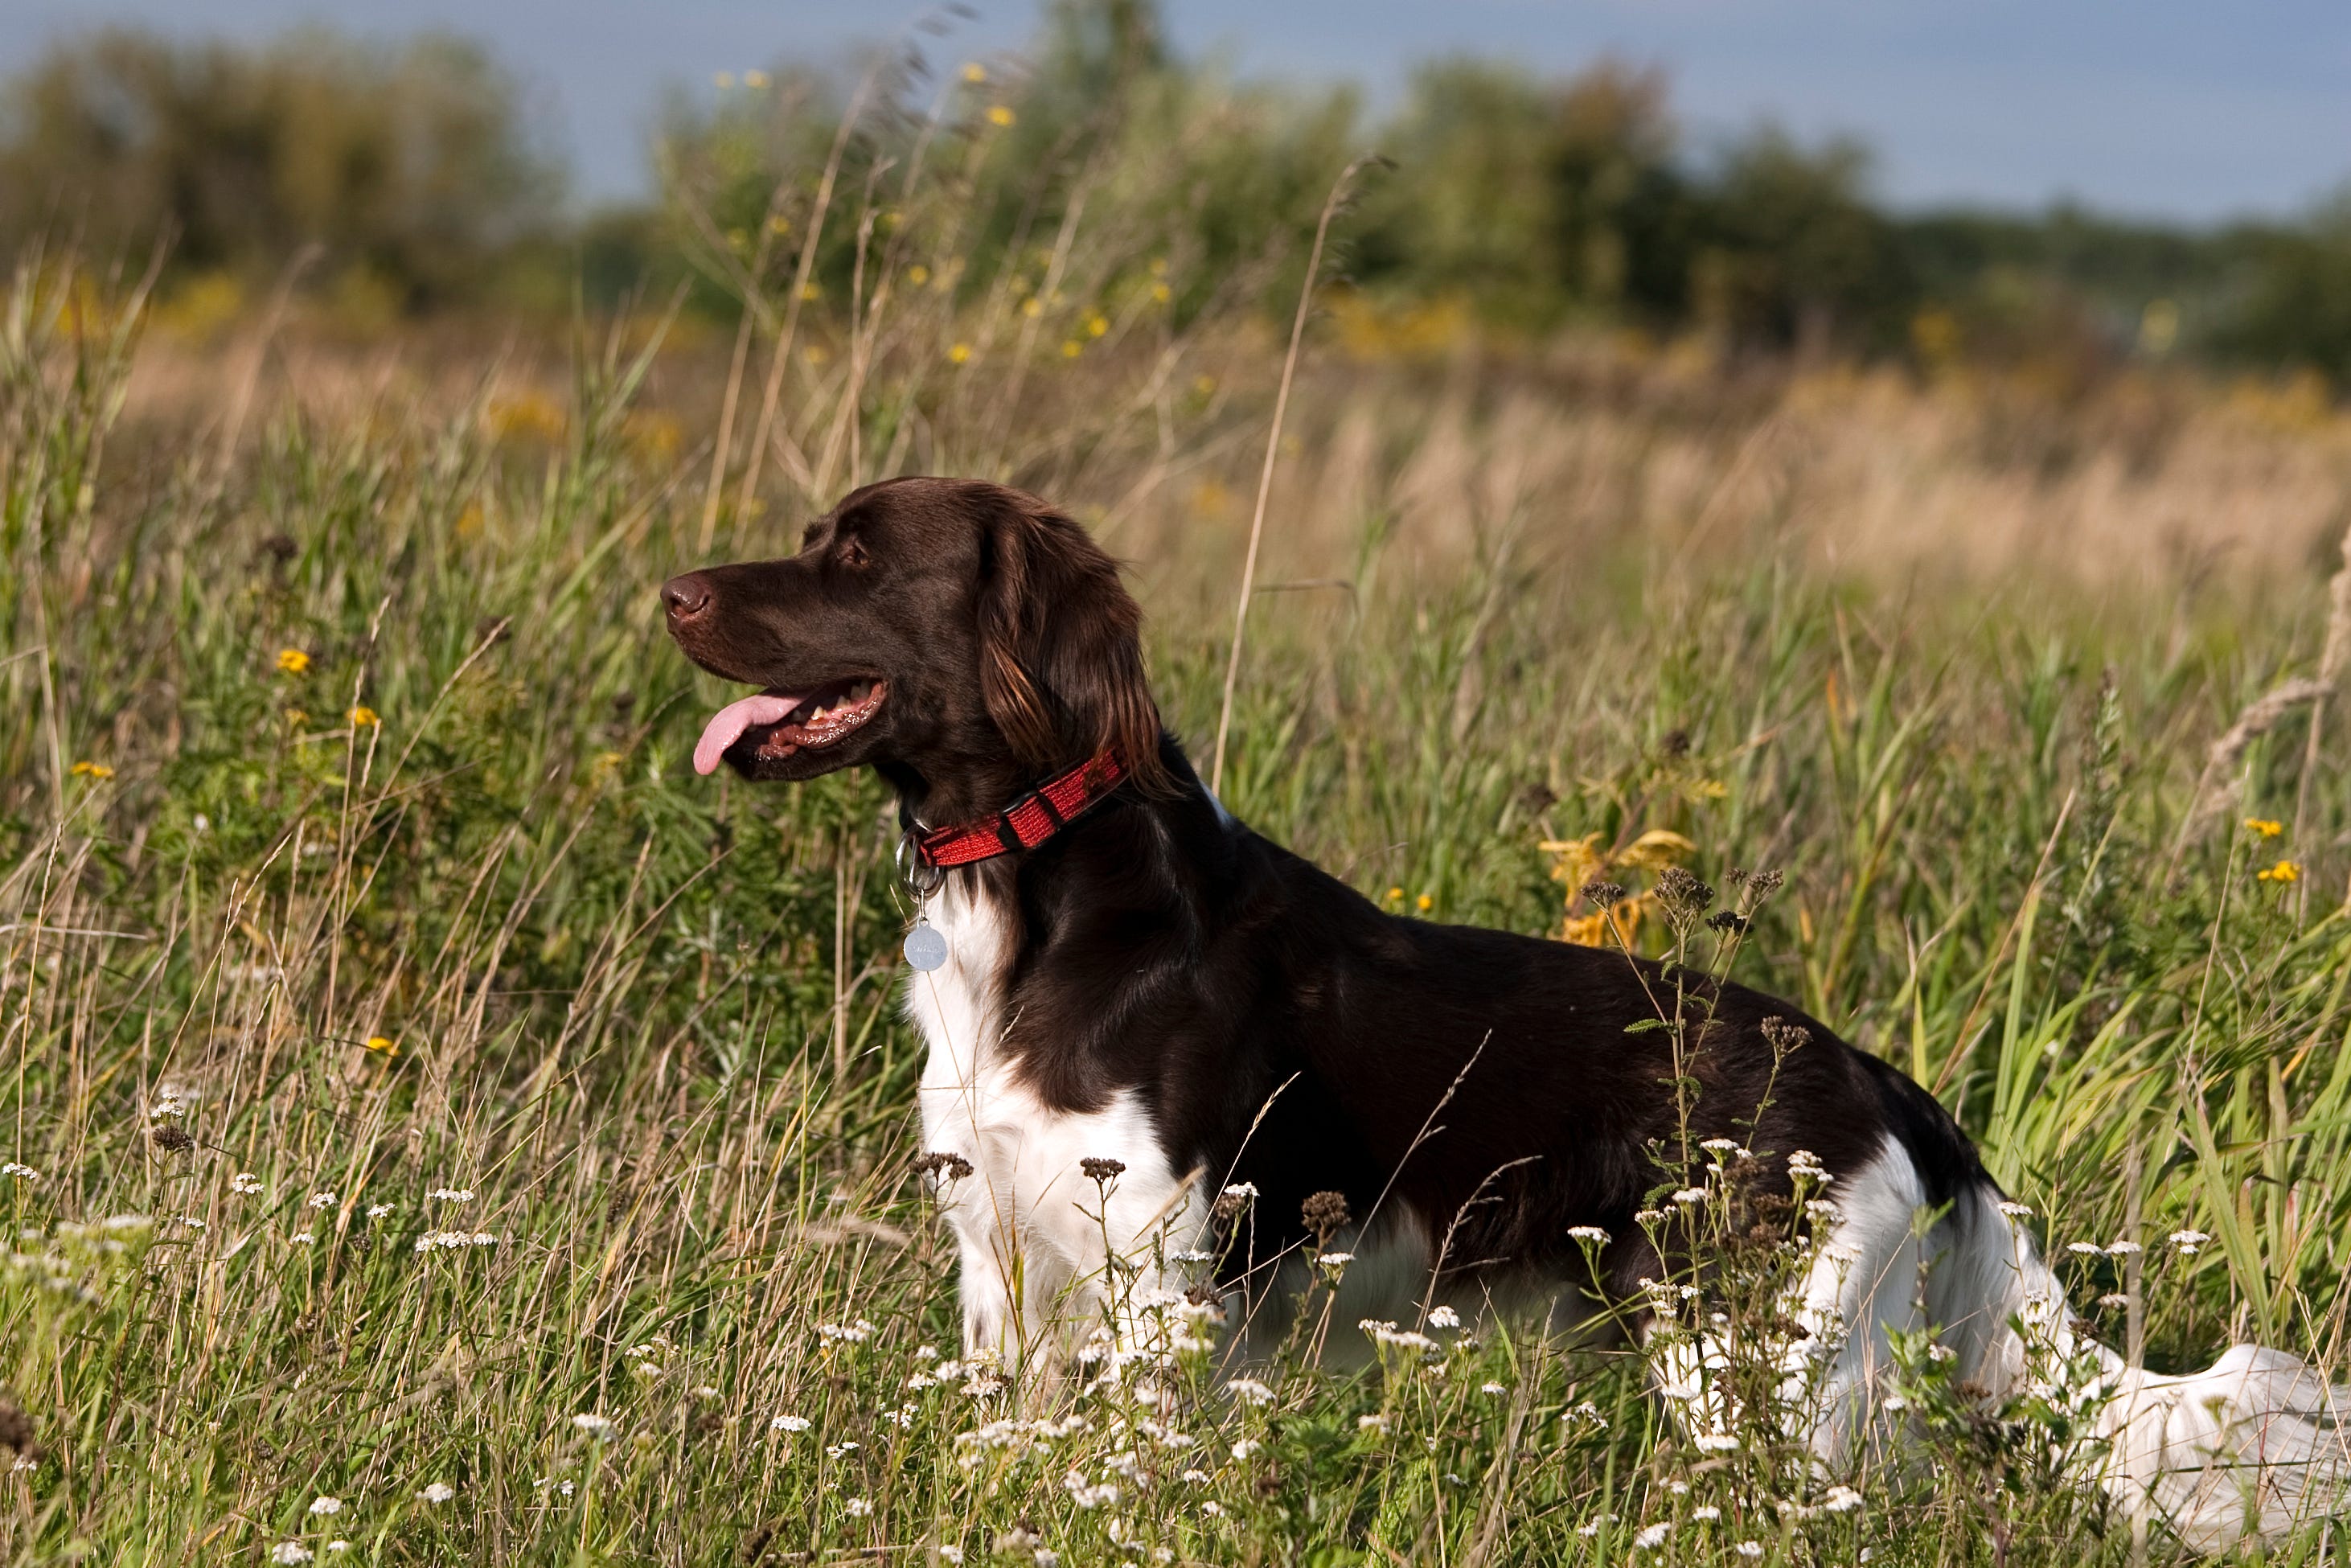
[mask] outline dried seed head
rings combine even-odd
[[[0,1445],[25,1457],[37,1456],[39,1450],[35,1439],[33,1425],[28,1416],[12,1400],[0,1397]]]
[[[1706,924],[1709,928],[1723,935],[1731,936],[1742,934],[1747,929],[1748,922],[1746,918],[1730,910],[1718,910],[1707,918]]]
[[[184,1129],[174,1124],[164,1124],[153,1127],[150,1133],[151,1143],[166,1153],[183,1153],[193,1147],[196,1141]]]
[[[1114,1158],[1088,1156],[1081,1159],[1080,1164],[1082,1174],[1089,1179],[1103,1185],[1127,1169],[1124,1163]]]
[[[1778,890],[1784,883],[1784,874],[1777,870],[1761,870],[1747,874],[1745,894],[1748,907],[1751,908]]]
[[[1678,924],[1693,923],[1702,916],[1714,902],[1715,890],[1686,869],[1678,866],[1669,866],[1659,873],[1656,885],[1656,894],[1668,919]]]
[[[934,1151],[916,1157],[913,1162],[913,1167],[918,1174],[935,1176],[944,1183],[960,1180],[972,1176],[974,1168],[970,1162],[961,1155],[945,1151]]]
[[[1313,1194],[1306,1198],[1301,1207],[1301,1217],[1305,1225],[1320,1238],[1326,1238],[1348,1223],[1350,1217],[1349,1204],[1343,1193],[1326,1189]]]
[[[1776,1015],[1761,1019],[1761,1031],[1776,1054],[1786,1055],[1808,1043],[1812,1038],[1809,1029]]]
[[[1594,879],[1586,883],[1581,891],[1583,897],[1597,908],[1609,908],[1625,897],[1625,890],[1621,884],[1601,879]]]
[[[1687,756],[1691,748],[1691,737],[1687,729],[1678,727],[1667,731],[1661,738],[1658,744],[1659,753],[1666,758],[1677,759]]]

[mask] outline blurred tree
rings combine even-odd
[[[410,308],[446,300],[478,284],[498,253],[551,223],[560,196],[559,172],[526,134],[517,84],[472,43],[430,35],[388,51],[308,29],[256,52],[219,44],[184,45],[133,31],[108,30],[65,42],[0,91],[0,243],[14,248],[40,235],[72,238],[95,250],[142,249],[167,236],[182,268],[267,273],[308,244],[324,246],[328,275],[343,287],[369,287]]]
[[[2306,225],[2294,228],[2247,228],[2233,236],[2243,259],[2241,298],[2217,335],[2219,348],[2234,356],[2259,364],[2303,367],[2321,371],[2339,386],[2351,385],[2351,188],[2321,204]]]
[[[1915,298],[1915,286],[1889,225],[1865,200],[1866,152],[1858,142],[1840,138],[1809,151],[1769,125],[1728,150],[1706,188],[1705,242],[1694,266],[1694,310],[1700,322],[1737,343],[1820,353],[1834,347],[1883,345],[1901,330]]]

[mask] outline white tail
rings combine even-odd
[[[2237,1344],[2204,1372],[2169,1376],[2129,1366],[2112,1350],[2078,1335],[2060,1282],[1991,1190],[1980,1187],[1961,1197],[1930,1234],[1924,1306],[1958,1357],[1959,1373],[1998,1397],[2029,1390],[2090,1357],[2097,1368],[2089,1395],[2096,1408],[2095,1478],[2130,1516],[2158,1521],[2195,1549],[2216,1552],[2248,1539],[2273,1537],[2337,1512],[2351,1497],[2351,1389],[2336,1387],[2298,1357],[2267,1347]]]

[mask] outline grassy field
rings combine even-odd
[[[692,776],[685,755],[719,690],[667,646],[652,591],[683,564],[787,548],[803,518],[856,480],[909,469],[1008,477],[1069,503],[1134,564],[1165,711],[1196,747],[1215,734],[1231,608],[1282,344],[1156,319],[1149,287],[1083,287],[1082,247],[1064,246],[1040,296],[889,303],[744,339],[663,337],[657,314],[566,346],[317,342],[267,320],[209,342],[146,330],[135,298],[26,269],[0,317],[0,1187],[18,1236],[0,1281],[1,1539],[22,1563],[1517,1562],[2116,1563],[2172,1556],[2053,1475],[2045,1412],[1976,1417],[1917,1367],[1925,1463],[1813,1476],[1768,1432],[1735,1454],[1692,1452],[1660,1419],[1638,1357],[1492,1326],[1384,1347],[1384,1368],[1341,1372],[1286,1354],[1251,1399],[1188,1352],[1165,1411],[1111,1385],[1040,1404],[956,1358],[952,1263],[910,1170],[918,1046],[893,1007],[903,912],[883,795],[863,778],[767,789]],[[2330,688],[2303,686],[2216,759],[2210,749],[2263,693],[2335,673],[2326,589],[2351,493],[2351,434],[2311,389],[1937,379],[1734,365],[1618,343],[1508,355],[1344,309],[1312,336],[1279,464],[1223,793],[1238,814],[1405,911],[1564,936],[1585,874],[1651,887],[1663,844],[1718,887],[1739,867],[1785,874],[1734,956],[1740,977],[1788,996],[1933,1088],[1977,1137],[2103,1333],[2162,1367],[2200,1364],[2239,1333],[2335,1359],[2344,1346],[2351,1156],[2351,798]],[[2320,1531],[2276,1561],[2332,1560]]]

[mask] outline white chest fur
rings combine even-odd
[[[948,945],[946,963],[936,971],[911,973],[905,1007],[929,1044],[918,1096],[925,1150],[960,1155],[973,1174],[941,1186],[941,1205],[958,1239],[967,1350],[995,1347],[1008,1362],[1081,1336],[1094,1322],[1119,1320],[1169,1289],[1183,1264],[1175,1256],[1197,1247],[1208,1209],[1197,1175],[1174,1170],[1140,1094],[1123,1090],[1098,1112],[1064,1112],[1047,1107],[1015,1071],[1002,1048],[1005,974],[1013,942],[1004,913],[979,893],[976,875],[952,875],[925,909]],[[1126,1166],[1103,1193],[1080,1166],[1088,1158],[1115,1159]],[[1114,1278],[1104,1261],[1112,1251],[1137,1267]]]

